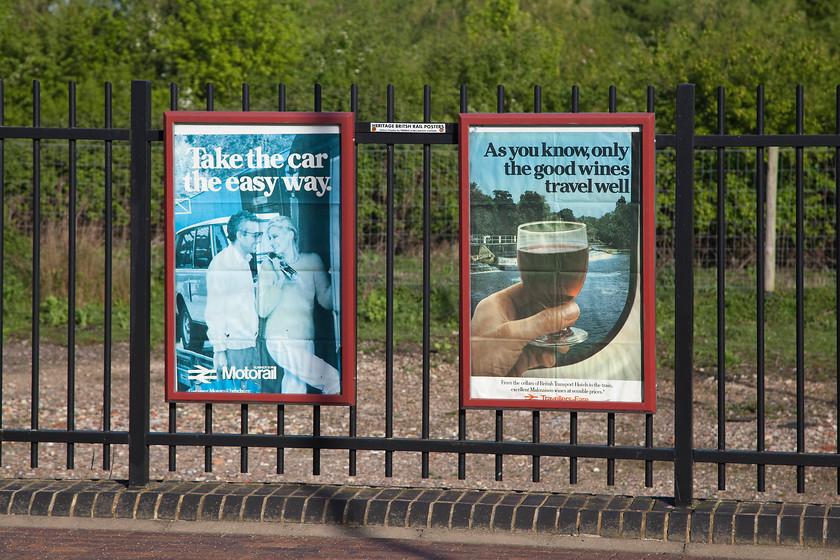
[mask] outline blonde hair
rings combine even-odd
[[[269,221],[266,230],[266,235],[273,227],[277,227],[289,230],[293,232],[293,242],[295,250],[299,251],[299,234],[297,228],[289,217],[281,215]]]

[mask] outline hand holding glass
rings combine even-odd
[[[588,267],[589,255],[586,225],[581,223],[558,221],[547,221],[521,224],[517,232],[517,261],[521,280],[530,300],[540,309],[556,307],[573,300],[583,287]],[[567,327],[533,340],[532,345],[544,347],[560,347],[569,346],[582,342],[589,337],[585,330],[575,327]]]

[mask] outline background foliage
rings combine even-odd
[[[569,111],[571,85],[580,86],[582,111],[605,111],[605,90],[611,85],[618,87],[618,111],[645,110],[645,86],[656,86],[658,100],[669,99],[677,82],[697,83],[699,126],[715,129],[715,88],[727,87],[728,131],[735,133],[753,131],[755,88],[763,84],[767,93],[768,133],[793,131],[792,93],[796,84],[804,85],[807,98],[806,131],[833,132],[840,4],[832,0],[580,0],[416,0],[408,3],[365,0],[5,0],[0,5],[0,76],[5,84],[6,125],[31,124],[30,94],[33,79],[41,82],[42,123],[47,126],[67,124],[66,83],[73,79],[79,86],[78,126],[101,126],[103,82],[114,83],[115,126],[127,126],[127,86],[131,79],[150,79],[162,108],[166,108],[169,83],[180,84],[180,108],[205,108],[207,83],[214,83],[217,109],[240,109],[241,83],[250,83],[257,109],[272,109],[278,83],[287,83],[291,108],[310,110],[312,83],[323,84],[324,110],[348,110],[350,84],[360,86],[360,120],[379,119],[388,83],[397,88],[396,120],[422,120],[422,85],[432,86],[434,120],[454,120],[459,107],[459,85],[469,86],[469,111],[496,111],[495,86],[506,85],[505,111],[533,111],[533,85],[543,85],[543,111]],[[671,108],[663,103],[657,110],[660,127],[670,130]]]
[[[75,122],[80,127],[104,126],[104,82],[113,85],[113,127],[128,127],[130,80],[151,80],[156,118],[169,108],[170,84],[177,84],[179,109],[207,109],[209,84],[213,84],[214,109],[241,110],[243,83],[249,84],[252,110],[276,110],[279,84],[285,84],[288,110],[312,110],[314,83],[322,86],[322,110],[349,110],[351,85],[359,86],[359,120],[383,120],[388,83],[395,86],[395,120],[423,121],[422,86],[432,88],[432,121],[455,121],[460,107],[460,86],[467,86],[467,111],[496,112],[498,84],[505,84],[504,111],[534,112],[534,85],[542,86],[542,112],[570,111],[572,86],[579,87],[580,111],[607,111],[608,87],[616,86],[617,111],[646,111],[648,86],[653,86],[658,133],[673,131],[673,99],[676,83],[696,83],[697,130],[700,134],[717,131],[717,87],[726,89],[726,133],[755,133],[757,87],[765,91],[764,133],[795,133],[795,87],[805,87],[805,133],[835,133],[836,125],[837,70],[840,66],[840,3],[833,0],[576,0],[425,0],[390,2],[359,0],[6,0],[0,3],[0,70],[4,93],[3,125],[26,126],[33,124],[33,81],[38,80],[41,126],[66,126],[70,121],[67,82],[77,83]],[[360,233],[369,245],[383,240],[384,159],[380,153],[360,153]],[[747,196],[755,171],[755,161],[733,172],[728,166],[728,228],[739,235],[755,231]],[[8,143],[7,150],[19,150],[23,157],[7,157],[5,193],[13,220],[29,214],[29,148]],[[432,178],[442,211],[432,228],[438,242],[454,235],[451,217],[457,223],[457,168],[453,164]],[[809,197],[809,221],[822,225],[834,210],[823,188],[832,154],[806,156]],[[104,211],[99,172],[103,156],[80,148],[80,180],[86,181],[79,216],[96,222]],[[397,214],[400,223],[419,225],[421,193],[419,176],[400,178]],[[657,158],[660,234],[669,231],[673,193],[667,158]],[[66,197],[66,168],[44,164],[43,187],[48,209]],[[708,227],[714,221],[716,190],[699,178],[697,227]],[[398,156],[400,164],[419,169],[421,154],[407,150]],[[783,223],[790,223],[790,190],[781,189]],[[122,225],[128,220],[118,192],[113,209]]]
[[[672,133],[674,86],[685,81],[696,84],[697,132],[717,131],[717,87],[726,88],[726,133],[755,133],[757,87],[765,88],[764,133],[795,133],[795,87],[805,87],[805,133],[835,133],[840,44],[840,3],[833,0],[497,0],[422,0],[390,2],[367,0],[6,0],[0,2],[0,77],[3,94],[0,125],[33,125],[33,80],[40,84],[38,125],[104,127],[106,81],[113,85],[113,127],[128,127],[130,80],[151,80],[154,116],[169,108],[170,84],[177,84],[179,109],[207,109],[209,84],[214,85],[214,110],[242,109],[242,83],[250,84],[251,110],[276,110],[279,84],[285,84],[288,110],[312,110],[314,84],[322,84],[322,110],[349,111],[351,85],[359,86],[359,120],[383,120],[388,83],[395,87],[395,120],[423,121],[423,85],[430,85],[432,96],[431,121],[455,122],[460,108],[460,86],[467,86],[467,111],[496,112],[498,84],[505,84],[504,111],[534,112],[534,85],[542,86],[542,112],[571,111],[572,86],[579,88],[580,112],[607,111],[608,87],[616,86],[617,111],[646,111],[648,86],[653,86],[658,133]],[[105,209],[102,143],[77,143],[78,215],[67,217],[67,144],[43,142],[40,175],[44,226],[63,232],[68,219],[101,232]],[[4,287],[7,299],[26,308],[31,245],[31,142],[4,142],[4,201],[7,266]],[[813,242],[814,262],[833,263],[824,253],[834,234],[833,152],[805,153],[806,233]],[[755,151],[727,150],[727,232],[731,240],[746,240],[737,266],[749,266],[755,231]],[[385,151],[369,145],[359,153],[359,235],[374,271],[384,242]],[[410,256],[422,234],[422,153],[417,149],[397,149],[396,221],[401,229],[396,250]],[[439,249],[454,240],[458,225],[457,152],[449,146],[434,149],[432,234]],[[698,153],[696,216],[697,235],[714,236],[717,195],[712,155]],[[673,159],[667,152],[657,154],[657,235],[666,244],[672,229]],[[792,151],[782,152],[779,198],[779,243],[793,243]],[[114,217],[117,228],[128,224],[126,146],[114,144]],[[541,215],[544,209],[536,196],[513,202],[500,194],[486,202],[510,206],[511,218]],[[621,238],[613,229],[630,209],[618,207],[608,222],[588,224],[604,240]],[[66,297],[62,287],[43,286],[45,316],[54,317]],[[69,112],[68,84],[76,83],[76,114]],[[380,311],[373,285],[371,306],[361,308],[373,317]],[[157,164],[155,196],[160,197],[163,170]],[[152,220],[158,224],[162,216],[158,206]],[[480,215],[471,224],[480,231]]]

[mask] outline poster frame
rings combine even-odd
[[[164,111],[165,236],[165,401],[170,402],[306,404],[354,406],[356,399],[356,242],[354,113],[348,112],[295,112],[221,111],[215,112],[193,111]],[[176,359],[175,247],[174,128],[181,124],[187,124],[193,127],[235,125],[239,127],[263,127],[277,125],[291,125],[299,127],[338,127],[338,136],[340,191],[338,195],[339,217],[338,253],[340,257],[340,287],[335,296],[340,311],[335,330],[340,337],[337,359],[340,372],[340,392],[336,394],[216,392],[179,390]],[[328,244],[330,251],[334,249],[335,239],[331,238]]]
[[[654,115],[650,113],[495,113],[491,114],[461,113],[459,119],[460,224],[461,228],[459,243],[460,273],[460,404],[461,408],[580,411],[635,412],[654,413],[656,409],[655,324],[655,258]],[[477,126],[535,128],[550,126],[571,127],[638,127],[640,132],[639,182],[640,203],[639,222],[639,261],[638,266],[641,302],[641,381],[640,400],[631,402],[616,401],[552,400],[500,398],[478,398],[471,395],[471,323],[470,192],[470,128]]]

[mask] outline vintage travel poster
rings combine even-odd
[[[352,403],[355,364],[354,253],[353,119],[350,113],[225,113],[169,112],[165,113],[167,213],[166,241],[167,281],[166,288],[167,400],[195,401]]]
[[[460,115],[462,236],[461,255],[462,295],[461,400],[462,406],[655,411],[653,263],[653,115],[642,114],[504,115]]]

